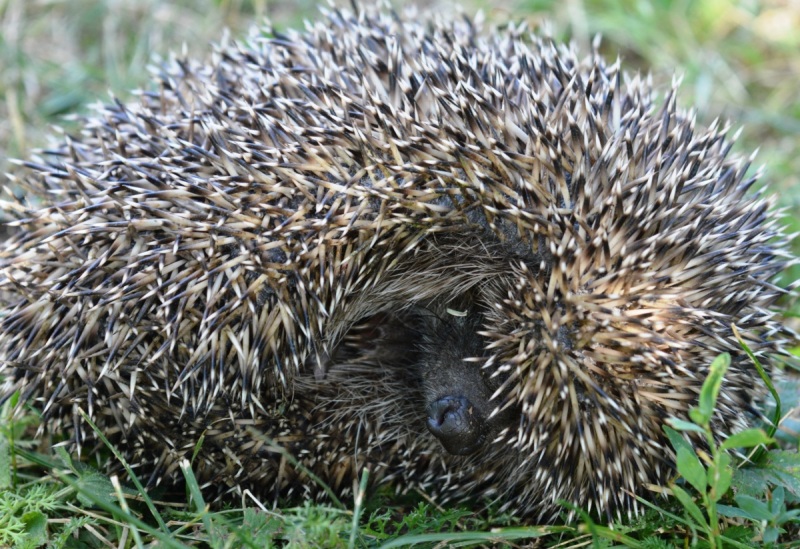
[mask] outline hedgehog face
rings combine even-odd
[[[496,414],[497,402],[491,399],[498,385],[498,378],[490,378],[482,367],[485,342],[479,334],[483,317],[474,308],[454,309],[455,303],[451,303],[441,315],[429,315],[418,359],[422,377],[422,385],[427,414],[427,427],[451,455],[470,455],[483,446],[509,421],[509,413]]]
[[[348,374],[338,385],[361,386],[363,378],[373,378],[376,370],[394,379],[392,386],[402,387],[398,391],[409,397],[403,406],[417,411],[394,411],[395,416],[409,417],[409,424],[424,416],[427,429],[441,444],[448,453],[455,455],[469,455],[479,450],[501,430],[507,426],[513,414],[508,410],[499,412],[497,399],[492,398],[504,377],[490,374],[484,367],[487,355],[485,339],[479,333],[486,319],[470,294],[448,300],[409,304],[398,313],[381,313],[356,321],[324,366],[326,379],[320,381],[329,382],[331,374],[339,375],[344,371]],[[395,394],[377,397],[387,405],[397,401]],[[375,422],[381,419],[372,417],[358,419],[367,422]],[[344,393],[352,395],[355,391],[349,387]],[[386,411],[378,408],[380,415]]]

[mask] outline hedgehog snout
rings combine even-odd
[[[428,411],[427,427],[432,434],[437,437],[448,452],[455,455],[467,455],[472,453],[481,446],[485,438],[483,428],[485,420],[482,416],[466,397],[445,396],[429,404]]]

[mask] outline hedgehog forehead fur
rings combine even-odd
[[[303,32],[260,31],[247,42],[220,46],[208,62],[178,58],[160,68],[153,86],[135,102],[106,105],[86,121],[82,132],[41,158],[33,159],[14,177],[31,198],[16,212],[21,231],[2,249],[0,283],[8,304],[0,328],[4,398],[18,390],[44,408],[51,430],[71,432],[78,447],[95,438],[76,412],[84,409],[154,483],[178,477],[177,465],[205,437],[197,462],[198,475],[211,491],[316,496],[314,484],[302,471],[288,472],[275,445],[285,448],[342,494],[367,466],[374,480],[428,491],[443,502],[477,496],[537,521],[553,519],[562,498],[606,515],[639,512],[634,495],[669,478],[672,452],[660,428],[669,416],[686,417],[713,358],[726,350],[733,357],[714,420],[719,433],[730,433],[751,424],[764,391],[731,329],[735,324],[754,353],[767,362],[788,335],[769,308],[781,293],[770,281],[792,260],[768,199],[748,191],[757,178],[745,176],[750,162],[729,155],[728,125],[701,128],[676,105],[675,86],[656,104],[648,81],[626,75],[594,52],[584,58],[512,24],[485,35],[470,20],[428,24],[384,12],[332,10]],[[451,456],[439,442],[467,450],[471,455]],[[469,425],[466,433],[449,423],[454,418]]]

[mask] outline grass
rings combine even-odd
[[[0,533],[0,547],[141,547],[156,540],[162,547],[314,547],[369,548],[501,545],[536,542],[552,547],[686,547],[796,547],[800,529],[800,454],[782,448],[798,448],[798,433],[781,445],[775,444],[776,429],[749,429],[716,444],[709,422],[731,357],[722,354],[712,365],[696,407],[689,412],[691,421],[671,420],[666,432],[677,454],[678,475],[669,486],[671,496],[656,503],[642,502],[649,510],[644,516],[609,526],[595,523],[590,515],[576,508],[578,520],[564,526],[518,526],[510,516],[475,515],[471,509],[440,508],[422,500],[411,504],[380,494],[365,499],[366,473],[352,505],[323,505],[307,502],[300,506],[271,510],[257,504],[212,511],[207,507],[188,460],[180,464],[187,485],[185,505],[154,501],[106,439],[84,415],[103,443],[122,461],[134,483],[124,488],[116,477],[109,478],[69,455],[63,447],[52,448],[28,437],[37,420],[35,411],[12,418],[13,398],[0,412]],[[706,451],[696,450],[679,432],[693,432],[709,441]],[[750,451],[751,464],[741,468],[735,465],[730,451]],[[797,388],[781,397],[797,400]],[[779,402],[776,417],[782,416]]]
[[[257,547],[288,546],[392,547],[404,544],[525,544],[538,540],[547,545],[661,547],[696,545],[706,547],[790,546],[796,538],[800,468],[796,452],[774,448],[760,457],[759,467],[737,469],[725,459],[725,448],[705,456],[684,448],[679,466],[683,477],[674,496],[645,516],[611,530],[583,515],[576,525],[560,527],[518,527],[508,517],[477,518],[467,509],[439,509],[428,502],[402,503],[386,498],[345,502],[345,508],[311,505],[274,511],[252,508],[209,512],[203,504],[190,470],[186,472],[192,500],[182,509],[150,501],[148,495],[125,487],[30,436],[37,417],[32,413],[0,425],[0,546],[41,547],[141,546],[157,538],[163,546]],[[745,125],[737,150],[746,154],[759,147],[758,161],[768,165],[766,180],[786,212],[789,231],[800,231],[800,48],[800,10],[790,2],[654,1],[566,0],[493,3],[474,1],[464,9],[468,13],[482,7],[490,21],[525,18],[536,29],[547,19],[556,37],[574,39],[585,52],[595,33],[602,33],[604,54],[620,58],[629,70],[651,71],[657,86],[667,86],[675,73],[684,74],[680,103],[699,107],[699,121],[707,123],[719,115]],[[279,26],[294,26],[316,13],[313,0],[299,0],[288,7],[261,0],[243,1],[205,0],[120,2],[112,0],[0,0],[0,174],[9,168],[8,159],[28,156],[33,149],[47,144],[51,125],[71,126],[63,115],[83,111],[94,101],[108,101],[110,92],[125,99],[131,89],[147,85],[147,66],[158,56],[184,47],[202,57],[226,27],[235,36],[266,15]],[[797,448],[797,437],[780,431],[783,447]],[[693,426],[678,426],[708,432],[699,415]],[[788,272],[785,283],[800,279],[800,269]],[[798,401],[791,389],[784,400]],[[784,402],[785,412],[795,404]]]

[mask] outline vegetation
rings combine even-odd
[[[161,546],[260,547],[365,547],[501,545],[672,547],[800,547],[800,466],[797,413],[798,391],[790,375],[780,386],[779,430],[749,430],[718,445],[713,442],[708,422],[727,364],[724,356],[715,361],[691,422],[674,422],[668,432],[678,454],[678,475],[668,495],[644,515],[610,527],[575,509],[580,518],[574,525],[521,527],[505,516],[476,517],[470,509],[440,509],[420,498],[410,501],[384,494],[331,506],[313,505],[271,511],[249,501],[247,507],[208,511],[188,463],[186,505],[161,503],[135,485],[126,486],[96,471],[96,463],[81,462],[35,437],[36,412],[10,419],[10,401],[0,413],[0,547],[137,547],[156,542]],[[684,75],[681,104],[698,106],[700,123],[721,116],[745,125],[738,149],[744,153],[760,147],[757,161],[768,166],[766,179],[787,211],[786,222],[792,232],[800,230],[800,38],[800,9],[789,0],[745,1],[703,0],[691,1],[531,0],[495,5],[474,0],[464,8],[469,14],[482,6],[489,20],[525,19],[536,29],[547,19],[555,36],[574,39],[585,52],[597,32],[604,35],[602,49],[609,58],[619,55],[627,69],[648,71],[665,87],[676,73]],[[92,102],[109,100],[108,91],[125,99],[133,88],[147,85],[146,64],[158,61],[151,56],[185,48],[201,57],[226,26],[237,36],[265,15],[279,26],[297,26],[304,17],[315,17],[315,0],[300,0],[288,6],[263,0],[140,0],[132,4],[110,0],[0,0],[0,173],[9,169],[8,158],[23,157],[47,143],[53,124],[72,129],[76,123],[63,115],[84,112]],[[681,433],[709,441],[706,451],[694,450]],[[800,267],[786,275],[784,285],[800,279]],[[94,460],[115,458],[111,447]],[[742,454],[752,459],[746,467],[738,466]]]
[[[669,487],[669,496],[654,504],[641,500],[650,510],[643,516],[609,526],[597,524],[588,513],[576,508],[578,522],[568,526],[516,526],[510,518],[489,513],[485,518],[461,508],[442,509],[418,500],[410,503],[377,495],[367,501],[364,496],[368,476],[363,474],[361,488],[352,505],[323,505],[307,503],[300,507],[270,510],[254,500],[251,505],[210,512],[187,460],[181,466],[187,485],[185,506],[154,501],[114,448],[97,432],[107,447],[109,459],[120,459],[133,480],[133,487],[123,487],[116,476],[107,477],[85,463],[76,461],[61,447],[52,452],[47,445],[26,437],[36,420],[34,412],[12,421],[9,411],[15,404],[13,398],[1,413],[0,434],[0,518],[0,547],[93,547],[98,546],[139,547],[156,539],[163,547],[178,548],[203,544],[215,548],[238,547],[372,547],[435,546],[442,543],[461,546],[527,543],[538,539],[544,546],[581,545],[645,548],[689,546],[715,549],[758,547],[795,547],[800,531],[800,457],[797,438],[777,445],[774,426],[766,431],[755,428],[738,433],[717,445],[709,423],[730,358],[726,353],[714,361],[690,421],[672,420],[665,429],[677,453],[678,474]],[[708,451],[695,449],[679,432],[689,433],[706,441]],[[736,467],[732,453],[752,449],[747,467]],[[775,394],[778,405],[773,417],[781,417],[781,399]]]

